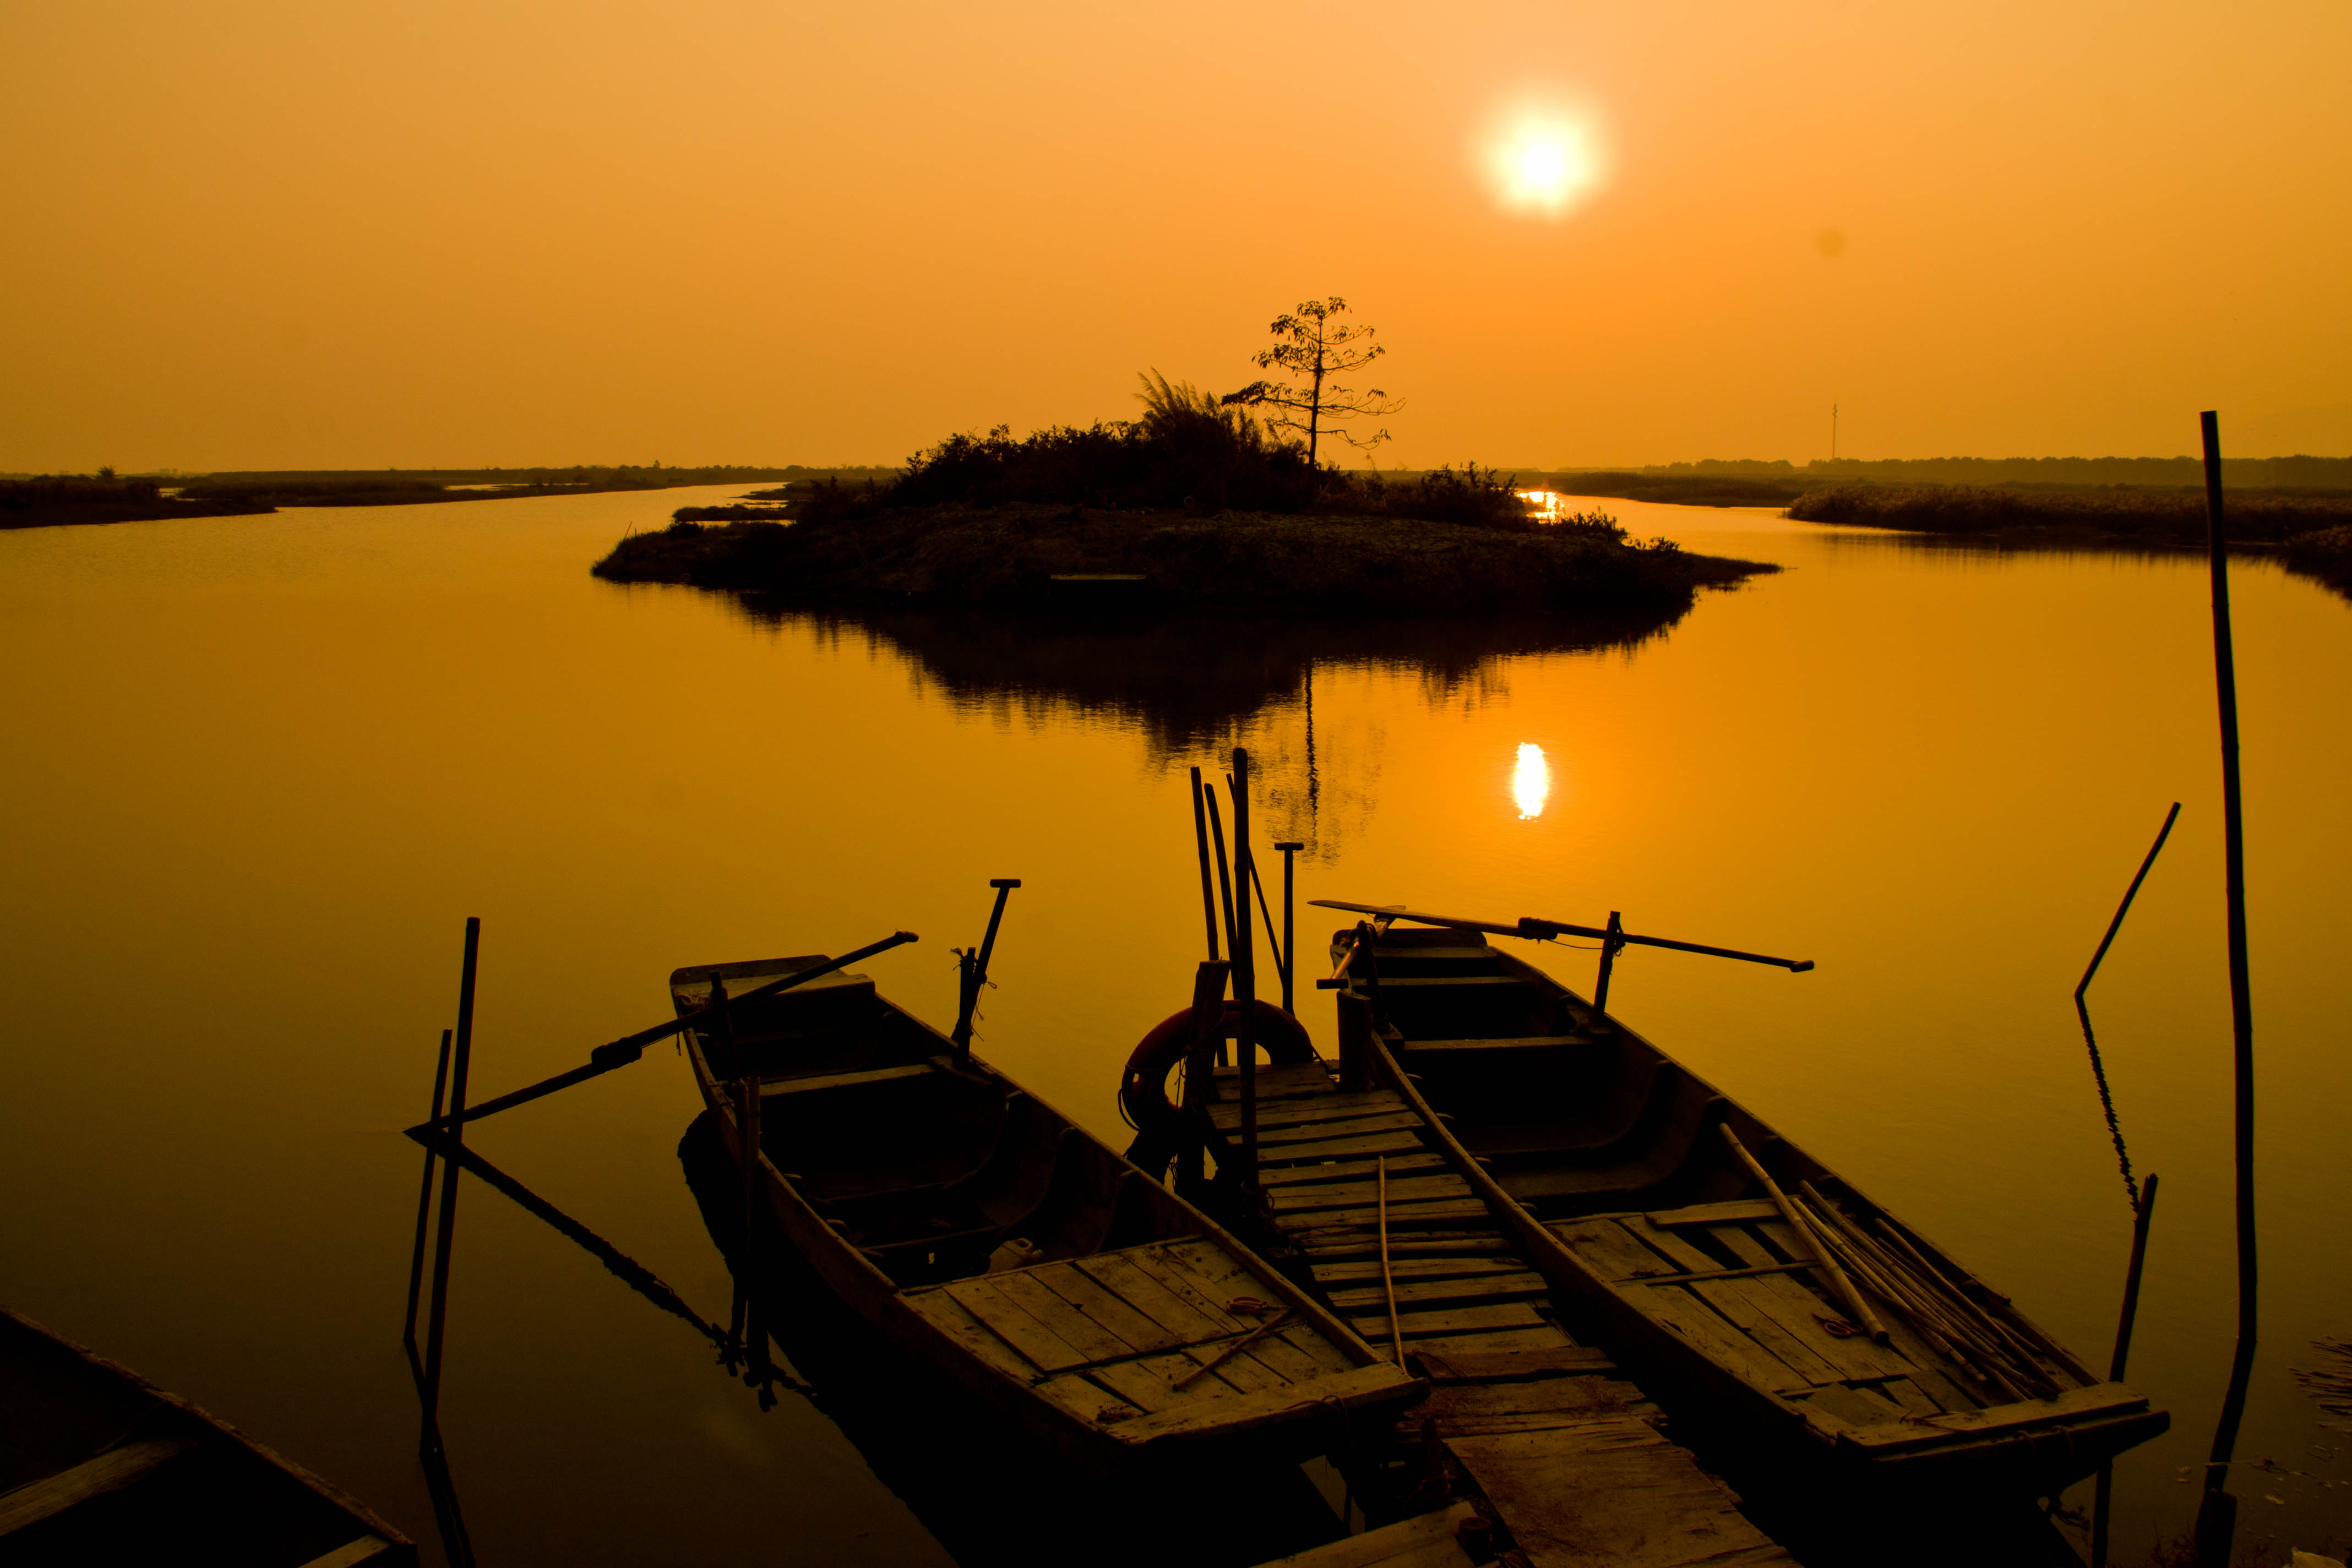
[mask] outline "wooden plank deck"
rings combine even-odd
[[[1224,1353],[1282,1308],[1257,1300],[1263,1288],[1207,1241],[1195,1237],[1155,1242],[1118,1251],[986,1274],[906,1292],[908,1303],[974,1356],[1039,1392],[1074,1415],[1129,1442],[1222,1423],[1250,1426],[1303,1404],[1330,1401],[1344,1405],[1394,1383],[1392,1369],[1360,1368],[1310,1323],[1295,1320],[1230,1355]]]
[[[1285,1237],[1299,1247],[1325,1300],[1380,1350],[1393,1345],[1379,1264],[1377,1154],[1389,1158],[1389,1243],[1402,1348],[1433,1383],[1433,1395],[1398,1426],[1399,1444],[1421,1444],[1425,1424],[1486,1516],[1535,1568],[1724,1568],[1794,1561],[1738,1513],[1733,1495],[1658,1431],[1662,1415],[1601,1351],[1579,1343],[1559,1326],[1546,1283],[1466,1184],[1450,1171],[1402,1098],[1387,1090],[1341,1094],[1318,1063],[1261,1068],[1256,1075],[1262,1182]],[[1460,1504],[1289,1559],[1286,1568],[1427,1568],[1470,1561],[1456,1540]],[[1237,1085],[1231,1068],[1221,1070],[1212,1120],[1229,1136],[1238,1131]],[[1671,1271],[1664,1256],[1641,1249],[1655,1273]]]

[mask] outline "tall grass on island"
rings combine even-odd
[[[917,456],[888,482],[787,487],[790,523],[740,518],[713,529],[684,514],[666,531],[625,538],[593,571],[610,581],[683,583],[752,592],[783,604],[869,606],[1053,606],[1104,579],[1132,579],[1137,595],[1168,606],[1311,609],[1321,613],[1437,616],[1686,606],[1697,586],[1731,582],[1768,567],[1686,554],[1660,540],[1638,544],[1605,515],[1538,521],[1505,475],[1470,464],[1399,479],[1313,466],[1298,444],[1275,439],[1244,410],[1157,375],[1146,377],[1142,419],[1048,428],[1016,440],[1006,428],[954,436]]]
[[[2152,547],[2202,546],[2210,535],[2202,489],[2125,487],[2093,489],[2028,490],[1965,486],[1896,487],[1863,484],[1812,489],[1788,506],[1793,519],[1949,535],[1984,536],[2008,542],[2120,543]],[[2224,496],[2228,535],[2232,543],[2278,548],[2286,566],[2352,596],[2352,490],[2232,489]]]

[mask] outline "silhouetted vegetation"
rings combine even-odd
[[[2065,532],[2151,544],[2199,544],[2209,532],[2202,489],[2121,489],[2037,491],[1979,487],[1853,485],[1809,491],[1788,508],[1790,518],[1939,533]],[[2276,544],[2305,532],[2352,523],[2352,493],[2231,490],[2226,499],[2229,535],[2234,541]]]
[[[272,506],[223,499],[193,499],[163,495],[161,482],[152,479],[115,477],[110,470],[96,476],[46,476],[0,481],[0,529],[78,524],[99,524],[175,518],[230,515],[271,511]]]
[[[1570,528],[1480,528],[1407,517],[1109,510],[1015,503],[982,509],[955,506],[891,509],[790,524],[744,522],[709,530],[690,521],[624,540],[593,571],[611,581],[669,582],[756,592],[793,605],[1064,607],[1097,591],[1076,579],[1139,575],[1139,596],[1168,607],[1254,609],[1280,606],[1339,615],[1423,616],[1685,608],[1698,585],[1730,582],[1768,567],[1634,544],[1603,519]]]
[[[1784,460],[1707,459],[1648,467],[1638,471],[1643,477],[1741,479],[1808,489],[1834,484],[1867,483],[1911,487],[1933,485],[2084,489],[2126,486],[2193,488],[2202,484],[2201,458],[2190,455],[2172,458],[1941,458],[1906,459],[1818,459],[1800,465]],[[2295,457],[2224,459],[2223,479],[2231,488],[2352,489],[2352,458]]]
[[[712,522],[778,521],[784,515],[787,508],[775,504],[751,505],[736,504],[681,507],[672,512],[673,522]]]
[[[436,471],[222,473],[192,478],[184,482],[183,494],[194,499],[256,503],[257,507],[341,507],[400,505],[647,489],[788,478],[790,469],[742,467],[666,468],[657,464],[641,468],[631,466],[552,469]]]
[[[1319,437],[1326,432],[1355,447],[1369,448],[1391,438],[1386,428],[1360,437],[1345,428],[1345,423],[1360,417],[1382,416],[1403,407],[1378,387],[1360,392],[1338,384],[1336,377],[1367,368],[1387,351],[1371,341],[1377,330],[1366,325],[1341,325],[1336,319],[1349,310],[1340,297],[1303,301],[1295,311],[1276,318],[1267,330],[1279,341],[1253,357],[1255,366],[1305,378],[1305,385],[1261,379],[1219,400],[1222,405],[1269,408],[1268,428],[1305,435],[1308,465],[1317,463]]]
[[[2290,570],[2318,579],[2347,597],[2352,597],[2352,523],[2299,534],[2287,541],[2283,555]]]

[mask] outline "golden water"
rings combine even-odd
[[[2131,1379],[2175,1413],[2175,1433],[2125,1461],[2116,1540],[2125,1559],[2187,1522],[2231,1343],[2229,1072],[2210,637],[2198,559],[1969,554],[1743,513],[1596,502],[1643,532],[1790,568],[1702,602],[1663,635],[1582,652],[1538,634],[1292,629],[1038,650],[915,619],[874,629],[749,614],[721,595],[595,583],[584,567],[621,532],[705,495],[673,491],[0,533],[1,857],[10,897],[0,957],[0,1299],[210,1406],[430,1536],[398,1331],[417,1157],[397,1129],[424,1113],[436,1033],[451,1021],[462,917],[485,919],[475,1097],[529,1082],[665,1014],[664,976],[678,963],[847,949],[904,926],[925,940],[869,966],[892,996],[944,1026],[953,1008],[952,944],[976,938],[992,876],[1019,876],[980,1031],[982,1053],[1114,1140],[1116,1069],[1137,1036],[1183,1001],[1202,937],[1183,770],[1241,740],[1264,767],[1257,840],[1300,837],[1299,894],[1596,923],[1818,960],[1808,975],[1637,950],[1617,970],[1614,1009],[1954,1252],[2095,1363],[2111,1337],[2129,1221],[2068,994],[2170,800],[2184,814],[2092,994],[2134,1163],[2165,1178]],[[444,1427],[485,1563],[661,1563],[790,1541],[790,1561],[940,1562],[943,1551],[825,1415],[793,1396],[763,1415],[695,1337],[496,1194],[469,1186],[461,1214]],[[2288,1373],[2317,1335],[2352,1332],[2344,888],[2352,882],[2352,606],[2259,562],[2236,567],[2263,1154],[2263,1355],[2240,1455],[2303,1475],[2240,1470],[2248,1531],[2310,1545],[2352,1533],[2352,1464]],[[482,1126],[479,1147],[723,1318],[727,1277],[679,1177],[675,1143],[697,1108],[683,1066],[660,1050],[637,1066]],[[1585,988],[1592,955],[1552,946],[1534,957]],[[1330,924],[1301,920],[1308,968]],[[1328,1045],[1328,1002],[1299,1004]]]

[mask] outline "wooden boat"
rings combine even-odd
[[[1507,1205],[1529,1258],[1547,1278],[1596,1309],[1603,1335],[1696,1398],[1765,1437],[1765,1451],[1938,1487],[1954,1484],[2035,1497],[2050,1495],[2169,1425],[2139,1392],[2104,1379],[1940,1249],[1710,1084],[1541,971],[1487,944],[1486,932],[1517,934],[1518,925],[1380,910],[1381,926],[1338,932],[1343,1071],[1401,1092],[1428,1111],[1464,1152],[1474,1185]]]
[[[416,1563],[415,1545],[356,1500],[194,1405],[11,1311],[0,1308],[0,1560],[22,1565],[205,1562],[267,1568],[386,1568]]]
[[[711,1028],[688,1028],[686,1055],[737,1170],[755,1141],[751,1213],[770,1223],[855,1310],[1065,1456],[1100,1473],[1213,1451],[1298,1459],[1324,1451],[1354,1417],[1380,1421],[1425,1394],[1427,1385],[1379,1355],[1341,1321],[1202,1215],[1076,1125],[887,1000],[863,976],[837,973],[789,990],[732,1005]],[[731,996],[828,961],[807,957],[679,968],[670,978],[674,1004],[683,1017],[710,1005],[713,975]]]

